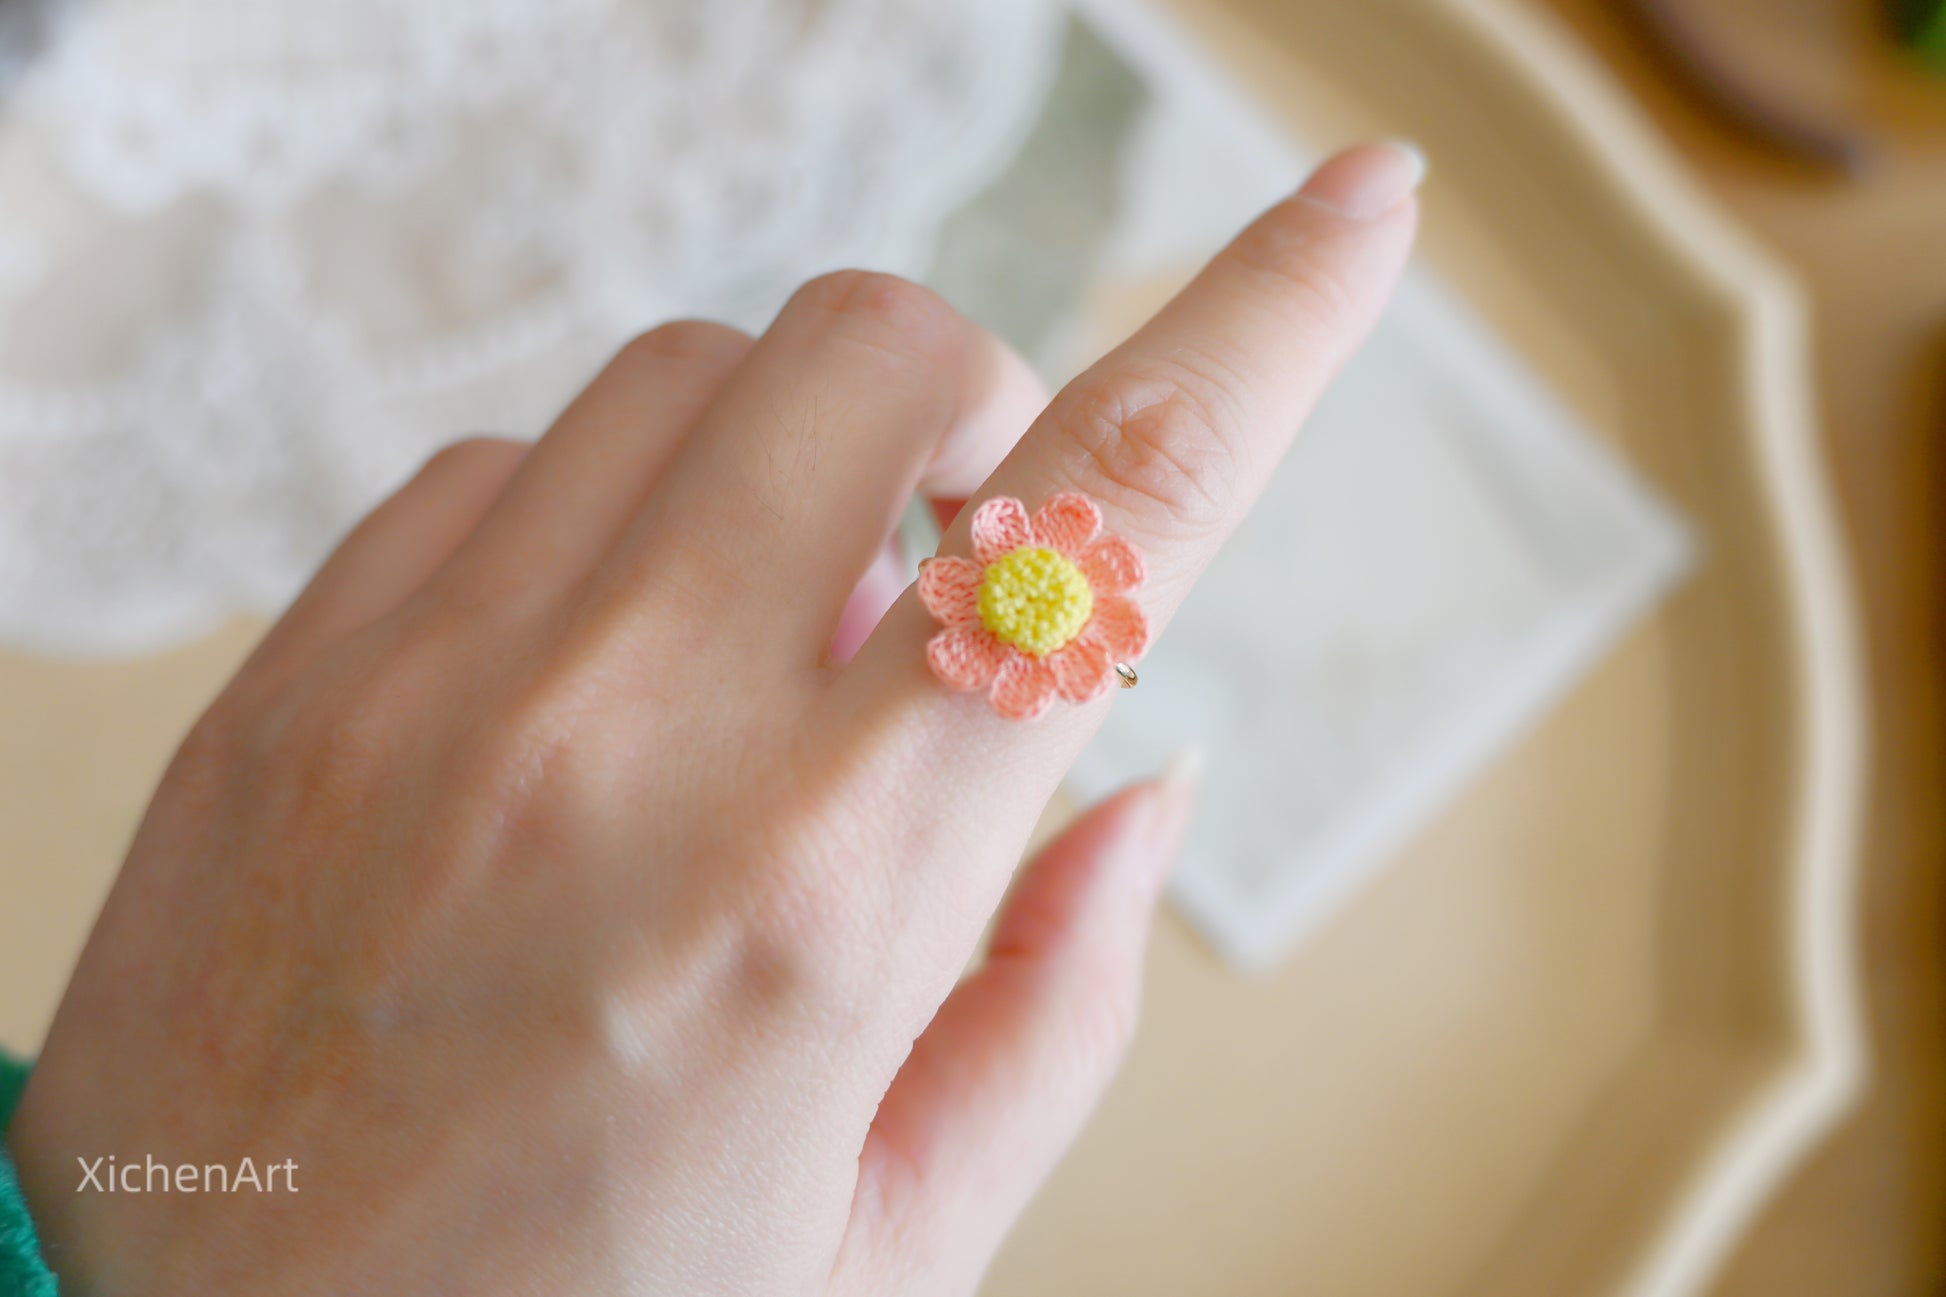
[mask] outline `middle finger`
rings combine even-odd
[[[814,280],[792,298],[708,411],[610,561],[625,598],[642,598],[649,589],[677,589],[717,643],[738,645],[739,662],[766,671],[815,666],[838,624],[847,596],[869,567],[928,467],[948,478],[955,461],[995,462],[1036,412],[1018,406],[1022,365],[1005,347],[924,288],[889,276],[851,270]]]

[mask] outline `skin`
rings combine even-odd
[[[1414,237],[1416,165],[1394,148],[1343,153],[1250,228],[1150,323],[1049,402],[1019,360],[922,288],[883,276],[844,272],[807,284],[760,339],[695,321],[654,329],[621,352],[532,449],[481,439],[446,450],[348,538],[190,734],[163,780],[73,978],[9,1137],[50,1260],[71,1294],[966,1293],[1109,1082],[1134,1029],[1152,905],[1190,809],[1184,779],[1141,784],[1091,811],[1014,877],[1036,817],[1110,702],[1011,724],[931,678],[923,657],[932,622],[881,556],[902,501],[1085,491],[1150,560],[1143,606],[1160,629],[1257,495],[1307,411],[1380,312]],[[77,1158],[294,1165],[298,1191],[230,1196],[78,1192]],[[964,510],[940,552],[968,553]],[[998,909],[985,960],[961,977]]]

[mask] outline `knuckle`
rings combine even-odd
[[[956,311],[933,291],[896,275],[860,270],[840,270],[809,281],[792,300],[796,310],[824,317],[828,325],[849,337],[892,355],[931,361],[957,353],[965,344],[965,325]]]
[[[855,918],[833,903],[830,894],[811,887],[773,892],[760,913],[749,916],[741,948],[740,980],[752,997],[792,1016],[816,1015],[847,1010],[863,998]]]
[[[503,463],[507,460],[516,460],[527,453],[527,444],[515,440],[509,436],[461,436],[457,442],[451,442],[433,451],[431,460],[426,460],[427,469],[464,469],[478,463]]]
[[[449,597],[427,607],[357,669],[345,686],[353,721],[378,732],[401,751],[407,747],[441,779],[494,807],[511,823],[569,768],[587,775],[614,747],[614,733],[594,731],[590,721],[612,716],[614,726],[626,724],[611,701],[603,707],[603,684],[613,680],[612,663],[597,655],[609,646],[580,636],[553,638],[510,627],[488,644],[481,638],[478,613],[461,598]],[[422,718],[437,716],[441,725],[423,726]],[[586,738],[586,753],[579,752],[577,740]]]
[[[1053,414],[1055,430],[1068,445],[1081,486],[1139,519],[1147,517],[1155,533],[1196,536],[1217,527],[1236,504],[1239,472],[1238,417],[1221,381],[1186,361],[1133,376],[1078,380],[1057,401]]]
[[[397,723],[396,691],[384,679],[359,686],[331,690],[316,697],[304,718],[291,729],[302,748],[310,775],[347,783],[371,770],[390,745]]]
[[[594,710],[589,700],[589,678],[566,663],[547,663],[477,710],[474,720],[462,727],[452,753],[461,785],[487,790],[493,804],[503,809],[509,822],[543,819],[550,789],[597,786],[592,767],[611,746],[607,736],[584,733]]]
[[[890,919],[895,910],[877,871],[857,867],[861,854],[876,857],[869,844],[861,842],[855,825],[848,833],[839,825],[849,819],[841,801],[807,788],[792,793],[779,778],[780,792],[755,836],[756,854],[747,858],[749,878],[747,924],[756,948],[766,952],[769,967],[791,972],[788,982],[804,1004],[826,1008],[850,1006],[871,998],[878,971],[897,943]]]
[[[403,628],[397,635],[365,644],[292,684],[262,718],[256,758],[300,783],[345,787],[382,782],[406,756],[424,751],[422,744],[433,732],[421,723],[426,712],[440,701],[439,683],[454,661],[451,637],[441,626],[422,624]]]
[[[533,816],[541,791],[557,773],[552,764],[565,748],[580,694],[553,680],[505,682],[470,694],[460,707],[448,682],[455,666],[477,653],[476,634],[460,621],[429,618],[403,630],[393,642],[306,683],[265,728],[259,759],[299,805],[320,816],[344,817],[387,796],[401,777],[428,782],[478,808],[492,808],[492,823],[507,829]]]
[[[464,438],[441,447],[428,458],[420,476],[426,479],[446,478],[458,475],[495,471],[509,466],[523,457],[527,449],[524,443],[507,438],[481,435]]]
[[[193,724],[181,742],[171,764],[173,774],[203,782],[215,779],[248,759],[254,744],[254,731],[243,711],[226,692],[212,703]]]
[[[260,763],[271,786],[282,789],[295,817],[301,822],[339,826],[354,820],[385,782],[385,772],[391,769],[394,722],[391,709],[371,689],[336,687],[322,689],[293,707],[284,721],[265,734]]]
[[[826,273],[807,282],[798,294],[798,301],[806,306],[832,314],[898,317],[927,311],[935,304],[944,305],[929,290],[898,276],[876,271],[846,269]]]
[[[850,883],[859,872],[826,867],[799,849],[772,861],[761,872],[765,877],[750,923],[753,931],[762,935],[761,948],[774,952],[791,952],[789,960],[779,957],[776,962],[796,970],[799,987],[818,991],[817,1000],[843,999],[860,968],[884,944],[876,916],[882,911]]]
[[[609,367],[630,370],[652,368],[665,361],[713,360],[740,355],[750,342],[747,335],[728,325],[702,319],[682,319],[667,322],[634,337],[620,349]]]

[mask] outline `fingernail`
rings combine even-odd
[[[1424,153],[1414,145],[1400,140],[1358,146],[1337,154],[1321,164],[1298,191],[1299,197],[1349,219],[1369,222],[1393,210],[1420,186],[1428,169]]]
[[[1204,750],[1197,745],[1181,751],[1168,762],[1156,782],[1147,837],[1151,846],[1151,858],[1154,868],[1151,885],[1160,888],[1176,858],[1193,810],[1206,761]]]
[[[1158,781],[1160,801],[1164,806],[1186,812],[1193,803],[1206,763],[1206,754],[1202,746],[1191,746],[1179,752],[1166,764]]]

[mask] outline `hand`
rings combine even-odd
[[[885,612],[883,546],[904,500],[1086,492],[1149,557],[1145,612],[1159,629],[1256,496],[1321,389],[1372,324],[1409,251],[1418,168],[1397,149],[1344,153],[1251,227],[1139,333],[1046,403],[1019,361],[923,289],[875,274],[837,273],[802,289],[760,340],[701,322],[664,325],[624,349],[533,449],[475,440],[442,454],[349,537],[191,733],[163,781],[70,985],[10,1137],[51,1260],[72,1294],[966,1293],[1105,1087],[1134,1026],[1147,921],[1188,806],[1181,780],[1142,785],[1094,809],[1024,870],[982,965],[960,980],[1041,809],[1108,706],[1102,701],[1014,724],[933,679],[925,662],[932,622],[909,590]],[[279,1191],[237,1194],[81,1190],[81,1165],[112,1154],[120,1165],[295,1165]],[[941,552],[969,552],[963,514]]]

